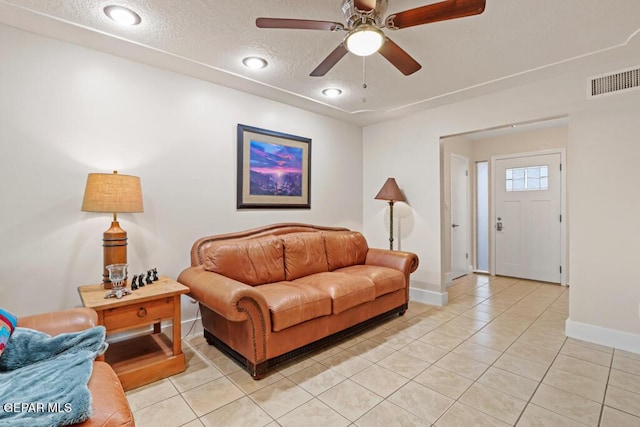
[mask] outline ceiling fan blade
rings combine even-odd
[[[389,15],[386,20],[386,27],[392,29],[399,29],[436,22],[480,14],[484,11],[486,0],[447,0],[440,2],[420,7]]]
[[[333,51],[320,63],[316,69],[311,72],[310,76],[317,77],[323,76],[341,60],[348,52],[345,46],[342,43]]]
[[[379,53],[385,58],[406,76],[413,74],[422,68],[420,64],[394,42],[387,37],[385,42],[379,50]]]
[[[311,20],[295,19],[271,18],[256,18],[256,26],[259,28],[292,29],[298,29],[321,30],[334,31],[343,30],[344,28],[343,24],[335,22]]]

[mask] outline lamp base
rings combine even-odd
[[[113,221],[110,228],[103,233],[103,288],[112,290],[113,286],[109,278],[109,273],[105,266],[113,264],[127,264],[127,232],[121,228],[118,221]]]

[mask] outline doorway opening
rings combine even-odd
[[[504,216],[495,214],[496,189],[492,179],[495,173],[493,159],[516,157],[523,154],[546,152],[561,152],[563,161],[569,142],[569,117],[556,117],[536,122],[523,123],[441,137],[440,147],[441,185],[441,280],[445,288],[451,285],[454,277],[458,276],[462,262],[456,261],[457,249],[455,231],[461,231],[460,223],[456,218],[456,201],[464,199],[464,191],[468,196],[468,216],[466,220],[468,231],[468,245],[467,272],[487,273],[493,275],[502,273],[496,271],[496,250],[504,247],[496,248],[496,237],[498,222],[502,222],[503,234],[512,233],[517,229],[511,220],[507,231]],[[560,185],[562,201],[562,213],[560,253],[560,263],[556,263],[556,271],[561,269],[560,284],[567,284],[569,279],[567,260],[567,244],[568,218],[565,211],[566,181],[562,172]],[[467,187],[454,184],[452,172],[459,157],[468,158],[469,172],[467,179]],[[535,219],[529,222],[529,227],[540,227],[540,233],[544,232],[540,221],[545,201],[534,200],[527,210]],[[525,170],[525,184],[534,185],[545,180],[536,181],[535,172],[544,178],[542,169],[531,170],[527,176]],[[536,246],[529,258],[525,255],[524,260],[537,260],[546,250]],[[509,182],[516,186],[521,185],[521,180],[513,178]],[[525,166],[531,168],[543,163]],[[528,186],[526,192],[533,193]],[[503,221],[497,220],[498,215]]]

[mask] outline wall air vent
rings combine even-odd
[[[590,78],[589,80],[588,97],[590,98],[617,93],[634,89],[640,88],[640,66],[631,68],[611,73],[604,74]]]

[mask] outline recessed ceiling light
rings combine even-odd
[[[131,26],[140,24],[141,18],[138,14],[130,9],[120,6],[113,5],[109,5],[103,9],[104,13],[111,19],[116,22],[122,25],[129,25]]]
[[[326,96],[331,98],[340,96],[342,94],[342,90],[341,90],[337,88],[327,88],[322,91],[322,94]]]
[[[242,61],[245,66],[252,69],[261,69],[266,67],[268,62],[264,59],[259,57],[247,57],[242,60]]]

